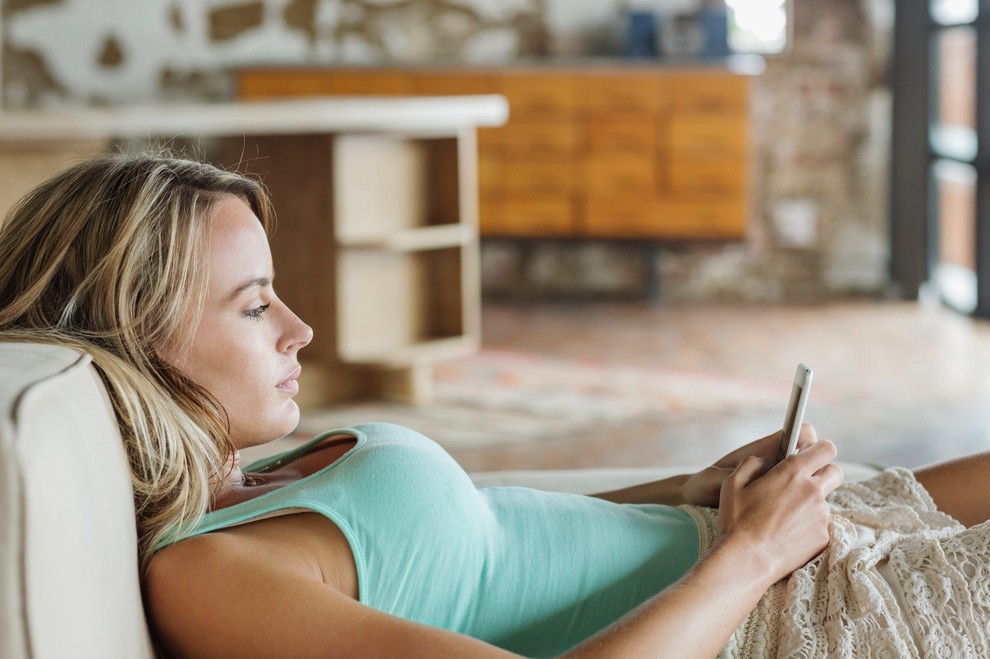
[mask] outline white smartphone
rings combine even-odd
[[[776,463],[797,452],[797,443],[804,417],[812,381],[813,371],[804,364],[799,364],[797,368],[791,395],[786,413],[781,437],[776,458]]]

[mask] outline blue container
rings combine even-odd
[[[627,15],[627,30],[624,51],[624,55],[631,58],[646,57],[655,57],[659,56],[658,25],[657,17],[654,12],[645,10],[630,10]]]
[[[728,42],[728,16],[725,7],[713,6],[706,6],[699,9],[698,18],[702,35],[702,42],[701,57],[726,57],[732,53]]]

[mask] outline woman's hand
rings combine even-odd
[[[824,498],[843,482],[842,471],[832,462],[836,456],[836,448],[832,442],[825,440],[815,443],[767,470],[773,459],[751,455],[744,458],[722,484],[719,511],[719,529],[723,541],[737,543],[749,548],[758,565],[768,570],[773,581],[785,577],[822,551],[828,545],[830,510]]]
[[[712,551],[699,561],[684,577],[567,655],[577,657],[655,656],[661,647],[664,657],[714,657],[772,584],[806,563],[828,544],[829,509],[824,497],[842,482],[842,472],[831,462],[836,454],[835,446],[829,441],[815,442],[811,426],[802,429],[802,451],[772,467],[780,432],[731,453],[695,478],[708,489],[713,482],[720,482],[719,528],[721,535]]]
[[[682,503],[711,507],[718,507],[723,483],[747,457],[755,457],[761,460],[762,470],[757,476],[770,469],[776,456],[781,435],[781,431],[745,445],[728,454],[708,468],[687,477],[682,486]],[[817,442],[817,436],[814,427],[808,424],[803,424],[799,435],[798,450],[802,451]]]

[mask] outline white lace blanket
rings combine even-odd
[[[830,546],[821,556],[770,589],[725,646],[719,657],[891,657],[990,658],[990,522],[968,529],[936,509],[930,496],[907,469],[891,469],[868,481],[843,485],[829,497],[833,510]],[[717,510],[684,506],[699,524],[702,556],[709,551],[717,534]]]

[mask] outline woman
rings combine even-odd
[[[982,552],[975,525],[990,517],[989,460],[983,456],[911,473],[892,470],[868,485],[842,487],[833,445],[804,427],[799,453],[771,468],[777,434],[743,447],[702,472],[592,497],[502,487],[478,491],[439,446],[407,429],[375,423],[327,433],[297,450],[242,468],[236,451],[285,435],[297,424],[298,354],[313,334],[276,296],[267,235],[274,217],[259,183],[203,164],[151,155],[104,157],[77,165],[38,187],[16,206],[0,227],[0,339],[59,342],[91,353],[111,394],[132,467],[146,601],[152,626],[161,645],[175,656],[511,656],[511,652],[578,657],[711,656],[722,650],[748,654],[768,649],[812,655],[882,642],[892,649],[926,649],[931,635],[985,648],[989,598],[960,605],[982,631],[959,631],[937,617],[932,635],[891,616],[910,608],[877,581],[889,561],[892,583],[902,585],[901,565],[948,555],[946,540],[960,558],[940,562],[987,586],[990,561]],[[873,581],[852,590],[839,581],[860,576]],[[901,551],[902,546],[925,541],[933,547]]]

